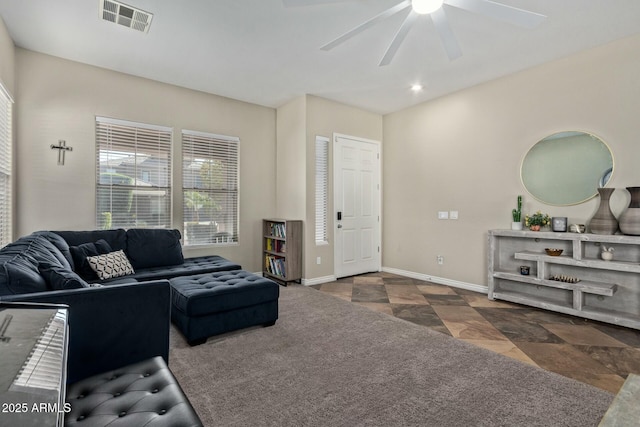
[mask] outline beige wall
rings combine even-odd
[[[305,95],[292,100],[277,110],[278,148],[277,208],[278,216],[290,219],[302,219],[304,223],[304,245],[303,276],[306,284],[327,280],[334,274],[333,255],[333,208],[332,177],[329,178],[329,245],[315,245],[315,144],[316,136],[323,136],[331,140],[334,132],[373,140],[382,141],[382,116],[312,95]],[[330,142],[330,165],[333,146]],[[316,263],[317,256],[321,258],[321,265]]]
[[[519,180],[519,165],[527,150],[538,140],[560,130],[584,130],[600,136],[613,150],[616,168],[610,186],[621,188],[639,184],[640,124],[636,117],[640,107],[640,91],[636,76],[640,74],[640,37],[631,38],[428,102],[384,117],[315,96],[302,96],[275,110],[84,65],[16,48],[15,75],[4,66],[7,56],[11,61],[13,46],[0,25],[0,77],[11,81],[17,97],[17,236],[39,229],[89,229],[95,227],[94,117],[98,115],[174,127],[177,153],[181,128],[239,136],[241,140],[241,228],[240,245],[186,253],[192,255],[215,252],[241,263],[247,270],[260,271],[261,218],[275,216],[305,220],[305,279],[311,281],[333,275],[333,205],[330,193],[330,245],[314,245],[315,136],[331,138],[335,132],[383,142],[383,267],[471,283],[486,284],[486,229],[509,227],[511,210],[519,193],[525,196],[525,213],[541,209],[556,216],[568,216],[570,222],[586,222],[596,209],[597,199],[574,207],[548,207],[527,195]],[[74,147],[65,166],[56,166],[56,153],[48,148],[61,138]],[[628,195],[621,189],[612,198],[613,213],[619,214],[628,202]],[[437,221],[439,211],[459,210],[460,220]],[[174,226],[179,227],[182,212],[174,212]],[[180,170],[175,170],[174,185],[180,185]],[[436,255],[445,256],[444,266],[436,264]]]
[[[15,49],[13,41],[9,35],[8,31],[4,22],[0,16],[0,82],[13,98],[15,98],[15,89],[14,85],[15,73]]]
[[[188,129],[240,137],[240,237],[238,245],[184,251],[187,256],[215,253],[231,259],[250,271],[259,271],[261,267],[260,245],[261,218],[275,215],[276,110],[186,89],[65,60],[17,48],[16,52],[18,101],[17,106],[17,236],[23,235],[39,229],[95,229],[95,115],[174,127],[174,159],[180,159],[180,130]],[[57,153],[48,147],[63,138],[74,151],[67,153],[65,166],[57,166]],[[173,226],[179,229],[182,218],[181,203],[174,203]],[[180,161],[176,161],[177,166],[173,172],[174,189],[179,189],[181,184]],[[180,191],[174,190],[173,197],[180,197]]]
[[[277,109],[277,153],[276,182],[276,214],[277,218],[294,219],[304,219],[306,215],[305,209],[306,187],[306,165],[305,161],[306,151],[305,143],[306,127],[306,98],[302,96],[294,99]]]
[[[324,136],[333,141],[333,134],[338,133],[383,142],[383,119],[381,115],[339,103],[315,96],[307,95],[306,100],[307,106],[306,147],[306,192],[305,245],[305,278],[310,281],[319,278],[328,277],[334,275],[334,264],[333,259],[334,241],[333,237],[334,227],[333,190],[332,168],[330,166],[329,187],[329,222],[328,226],[329,238],[329,245],[315,245],[315,142],[316,136]],[[329,143],[329,164],[332,165],[333,143]],[[321,265],[316,264],[317,257],[321,257]]]
[[[540,209],[554,216],[567,216],[570,222],[586,223],[596,210],[598,198],[570,208],[549,206],[533,199],[522,186],[519,175],[521,161],[528,149],[545,136],[564,130],[582,130],[598,135],[609,144],[614,154],[615,169],[610,187],[640,186],[640,121],[637,116],[640,109],[640,37],[633,37],[441,98],[384,117],[384,191],[383,266],[463,282],[486,285],[486,233],[488,229],[510,227],[512,209],[519,194],[524,196],[524,213]],[[629,202],[626,190],[617,190],[612,197],[612,210],[617,216]],[[437,220],[437,211],[459,210],[459,220]],[[438,265],[435,258],[439,255],[445,256],[444,265]]]

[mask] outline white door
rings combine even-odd
[[[335,237],[334,261],[336,277],[343,277],[381,270],[380,242],[380,144],[376,141],[367,140],[336,134],[334,138],[334,211]]]

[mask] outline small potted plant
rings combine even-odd
[[[540,210],[531,215],[525,215],[525,226],[529,227],[530,230],[534,231],[538,231],[544,226],[548,225],[550,222],[550,218],[548,214],[544,214]]]
[[[522,206],[522,197],[520,194],[517,199],[517,209],[513,209],[512,212],[512,224],[511,226],[512,230],[522,230],[521,212]]]

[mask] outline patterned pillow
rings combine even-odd
[[[134,273],[133,268],[123,251],[119,250],[120,251],[111,252],[107,254],[87,257],[87,261],[92,269],[93,269],[101,280],[102,280],[129,275]]]

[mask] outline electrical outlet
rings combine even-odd
[[[321,265],[321,257],[317,257],[316,261],[317,265]]]
[[[444,261],[444,257],[442,255],[438,255],[440,256],[437,256],[437,261],[438,265],[443,265]]]

